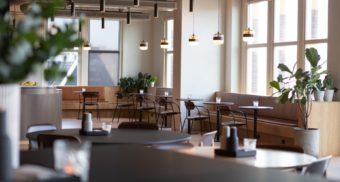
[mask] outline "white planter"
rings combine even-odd
[[[154,87],[155,86],[155,82],[150,82],[150,87]]]
[[[310,128],[306,130],[302,128],[294,128],[294,144],[303,148],[304,149],[304,153],[312,155],[316,157],[318,157],[319,153],[320,132],[320,130],[315,128]]]
[[[325,90],[325,101],[332,101],[333,100],[334,90]]]
[[[314,91],[314,95],[315,101],[324,101],[324,99],[325,91],[316,91],[315,93]]]
[[[6,111],[6,120],[7,124],[6,130],[11,142],[12,166],[14,168],[18,168],[19,166],[20,138],[20,94],[21,96],[20,90],[20,86],[16,84],[0,84],[0,108]]]

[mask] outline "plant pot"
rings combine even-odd
[[[332,101],[333,100],[334,90],[325,90],[325,101]]]
[[[324,99],[325,91],[316,91],[315,93],[314,91],[314,95],[315,101],[324,101]]]
[[[150,87],[154,87],[155,86],[155,82],[150,82]]]
[[[21,89],[19,85],[15,84],[0,84],[0,108],[2,108],[6,113],[5,122],[6,120],[6,132],[9,137],[11,145],[11,151],[12,157],[11,155],[12,167],[14,168],[18,168],[19,166],[20,138],[19,140],[20,134],[20,98],[21,94],[20,91]]]
[[[294,144],[303,148],[304,149],[304,153],[312,155],[316,157],[318,157],[319,153],[320,132],[320,130],[316,128],[310,128],[306,130],[307,129],[299,128],[294,128]]]

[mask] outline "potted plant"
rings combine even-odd
[[[295,69],[296,67],[295,65],[292,71],[284,64],[279,64],[278,68],[282,73],[278,75],[277,80],[271,81],[270,84],[273,88],[277,90],[278,95],[277,100],[280,103],[284,103],[289,102],[298,104],[299,110],[302,114],[303,128],[295,128],[295,144],[303,147],[305,152],[313,155],[318,157],[319,149],[319,138],[320,134],[318,129],[310,128],[308,126],[308,119],[310,115],[312,108],[312,94],[315,89],[322,75],[326,72],[321,70],[321,64],[319,66],[320,56],[315,48],[307,48],[305,51],[305,55],[308,61],[311,66],[311,69],[307,71],[303,71],[301,68]]]
[[[155,82],[159,79],[158,78],[156,75],[152,75],[150,79],[149,80],[150,86],[153,87],[155,86]]]
[[[82,40],[77,36],[77,32],[72,27],[74,26],[70,24],[65,26],[65,29],[59,29],[55,32],[48,32],[44,35],[40,32],[44,26],[44,21],[48,18],[54,16],[57,7],[61,7],[64,3],[60,1],[48,1],[48,3],[43,3],[39,4],[34,1],[30,6],[25,13],[25,18],[17,22],[15,28],[12,24],[10,16],[11,12],[5,7],[8,6],[9,1],[4,1],[0,3],[0,9],[4,10],[7,9],[7,11],[1,12],[0,21],[0,105],[6,112],[7,131],[11,141],[12,166],[15,168],[19,166],[19,154],[20,108],[20,89],[19,82],[23,81],[24,79],[38,67],[45,63],[49,59],[59,55],[63,50],[82,45]]]
[[[325,100],[328,101],[332,101],[333,99],[334,92],[338,91],[337,90],[336,86],[335,88],[334,85],[334,80],[331,74],[328,73],[325,78],[324,77],[323,83],[325,90]]]
[[[325,91],[321,80],[319,79],[317,82],[316,86],[314,90],[314,95],[315,101],[324,101],[324,99]]]
[[[136,83],[134,78],[130,77],[124,77],[120,78],[118,85],[119,85],[121,89],[121,93],[125,96],[127,96],[131,93],[135,92],[136,88]]]
[[[149,81],[151,77],[151,74],[147,73],[143,74],[142,72],[139,72],[136,79],[136,87],[137,91],[142,90],[145,92],[147,92],[148,88],[150,85],[150,81]]]

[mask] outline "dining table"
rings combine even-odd
[[[222,102],[210,101],[206,101],[208,102],[204,102],[202,103],[208,105],[212,105],[216,106],[216,129],[217,131],[215,139],[216,139],[216,142],[219,142],[220,132],[220,106],[229,106],[235,104],[232,102]]]
[[[50,131],[45,131],[33,132],[26,135],[28,139],[37,141],[38,135],[41,134],[52,134],[61,135],[74,136],[78,138],[81,142],[88,141],[94,144],[137,144],[148,145],[163,144],[167,144],[181,142],[186,142],[190,140],[191,136],[185,133],[181,133],[172,131],[150,130],[134,129],[120,129],[112,128],[110,133],[105,136],[85,136],[79,134],[79,129],[65,129]]]
[[[207,181],[254,182],[272,181],[279,182],[285,182],[289,181],[300,182],[323,182],[327,179],[316,176],[302,176],[297,174],[268,169],[258,168],[253,167],[234,162],[230,160],[216,159],[184,154],[176,152],[165,151],[139,145],[99,145],[92,147],[90,159],[89,182],[124,181],[146,181],[150,182],[157,181],[171,182],[176,181]],[[31,164],[43,166],[54,169],[54,163],[53,150],[49,149],[34,151],[20,151],[20,165]]]
[[[259,138],[259,136],[257,132],[257,125],[258,111],[261,110],[269,110],[267,109],[271,110],[274,108],[270,106],[258,106],[250,105],[248,106],[239,106],[240,109],[247,109],[252,110],[254,111],[253,118],[254,125],[253,128],[253,138]]]

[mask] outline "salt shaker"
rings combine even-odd
[[[92,114],[90,113],[84,113],[83,117],[82,126],[83,131],[88,132],[92,132],[93,130]]]

